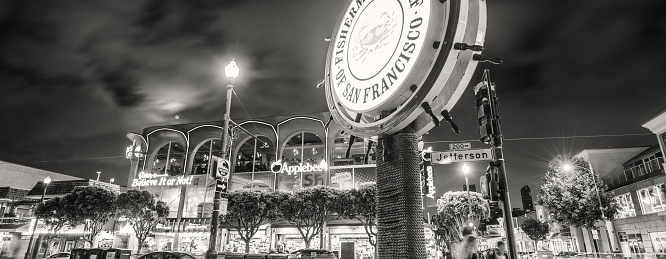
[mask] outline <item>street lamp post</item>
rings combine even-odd
[[[592,182],[594,186],[599,205],[599,209],[603,220],[606,227],[607,229],[605,234],[610,235],[608,231],[611,229],[608,229],[609,225],[608,226],[606,219],[601,200],[601,198],[593,170],[591,165],[591,161],[587,161],[588,166],[587,170],[588,170],[591,177]],[[566,163],[563,167],[562,169],[565,171],[573,171],[573,167],[570,163]],[[611,241],[611,246],[611,248],[613,244]],[[611,240],[610,236],[609,236],[609,240]],[[612,225],[609,226],[612,228]]]
[[[25,259],[29,259],[30,258],[32,253],[31,248],[33,246],[32,244],[34,240],[34,235],[36,230],[37,222],[38,224],[38,220],[35,216],[35,221],[33,225],[32,231],[27,250],[24,257]],[[48,175],[43,181],[44,185],[43,192],[41,196],[40,203],[40,204],[43,203],[45,194],[49,184],[51,181],[51,179]],[[33,210],[33,214],[34,216],[34,212]]]
[[[470,228],[473,224],[472,221],[472,217],[471,200],[470,189],[468,179],[468,174],[470,170],[469,166],[465,163],[464,163],[462,167],[462,170],[465,176],[465,181],[467,193],[468,201],[468,217]]]
[[[222,158],[226,157],[226,147],[228,143],[228,132],[231,106],[232,94],[234,86],[234,82],[239,73],[239,69],[233,59],[225,68],[225,73],[229,81],[226,94],[226,109],[224,117],[224,123],[222,137],[222,147],[221,156]],[[217,254],[216,247],[219,223],[221,191],[217,186],[221,184],[220,180],[216,178],[216,187],[214,195],[214,201],[212,213],[209,243],[205,258],[208,259],[217,259]]]

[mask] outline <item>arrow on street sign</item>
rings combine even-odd
[[[473,149],[469,150],[453,151],[435,152],[431,153],[432,163],[443,164],[447,164],[455,162],[464,162],[487,161],[492,161],[493,159],[492,149]]]

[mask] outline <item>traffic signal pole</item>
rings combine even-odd
[[[476,107],[479,112],[478,116],[481,136],[481,142],[488,144],[492,144],[494,149],[492,167],[495,167],[497,174],[497,179],[491,179],[490,185],[495,184],[491,181],[495,181],[499,188],[499,197],[503,205],[503,212],[505,227],[505,231],[507,240],[510,259],[518,259],[517,255],[514,228],[511,212],[512,208],[511,206],[506,174],[505,164],[503,156],[503,137],[501,131],[501,125],[495,87],[489,78],[489,72],[487,68],[483,75],[483,81],[478,85],[474,89],[477,100]],[[490,192],[491,201],[494,194]]]

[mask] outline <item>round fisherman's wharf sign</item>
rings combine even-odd
[[[350,0],[340,15],[329,44],[324,81],[328,108],[333,118],[340,127],[354,136],[368,137],[395,133],[407,128],[418,135],[424,134],[441,121],[455,105],[469,83],[478,62],[474,60],[474,55],[480,54],[484,42],[486,25],[486,13],[485,0]]]
[[[346,107],[357,112],[370,112],[388,102],[399,92],[400,88],[415,68],[416,60],[424,46],[425,35],[428,27],[430,13],[430,1],[400,0],[359,0],[351,2],[344,13],[337,30],[332,52],[329,58],[330,68],[330,77],[332,77],[333,91],[338,100]]]

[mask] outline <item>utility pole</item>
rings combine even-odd
[[[497,172],[496,177],[491,177],[491,181],[495,181],[498,187],[499,197],[503,205],[503,212],[506,236],[509,250],[510,259],[517,259],[515,236],[513,223],[511,215],[511,207],[502,146],[503,142],[503,137],[501,131],[501,125],[496,92],[494,84],[490,81],[489,74],[489,70],[485,68],[482,81],[474,87],[476,99],[476,108],[478,112],[478,116],[481,138],[481,142],[492,145],[494,150],[493,155],[494,157],[491,166],[495,168]],[[491,193],[491,197],[496,194]]]

